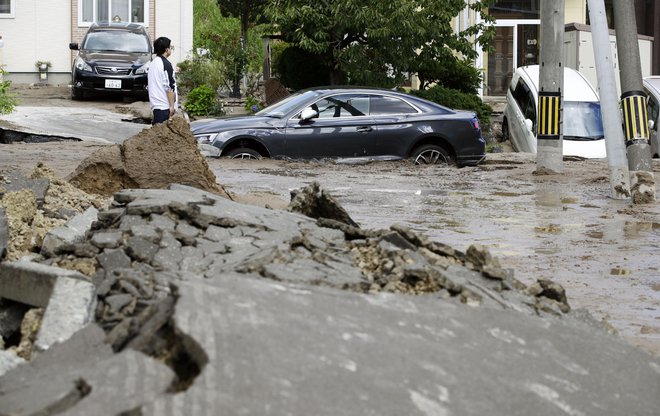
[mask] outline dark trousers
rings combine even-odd
[[[152,125],[165,122],[169,119],[169,109],[167,110],[153,109]]]

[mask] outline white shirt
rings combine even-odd
[[[173,91],[175,100],[174,109],[178,108],[178,94],[176,82],[172,65],[164,56],[156,56],[151,63],[148,72],[148,91],[151,110],[157,109],[162,110],[169,110],[170,106],[167,94],[168,91]]]

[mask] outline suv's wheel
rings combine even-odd
[[[449,153],[443,148],[439,146],[430,144],[421,146],[413,151],[412,158],[413,162],[418,165],[425,164],[432,164],[451,165],[455,163]]]
[[[237,148],[229,151],[226,156],[233,159],[254,159],[256,160],[261,159],[262,156],[256,151],[252,149],[248,148]]]
[[[84,93],[82,90],[75,87],[72,87],[71,91],[72,93],[72,99],[75,100],[80,100],[84,99]]]

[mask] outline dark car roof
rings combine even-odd
[[[88,31],[91,32],[97,31],[112,30],[116,30],[129,31],[139,33],[146,32],[146,29],[142,25],[134,23],[122,22],[111,22],[104,21],[100,22],[96,22],[91,25]]]
[[[460,112],[460,110],[453,109],[403,91],[392,89],[362,86],[340,85],[342,86],[325,86],[313,87],[297,91],[297,93],[302,93],[306,91],[314,91],[321,95],[337,93],[341,93],[343,91],[350,91],[350,93],[377,93],[393,95],[413,102],[418,106],[425,106],[428,111],[431,108],[440,109],[444,111],[453,113]]]

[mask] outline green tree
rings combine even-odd
[[[240,36],[239,40],[240,52],[237,56],[235,64],[236,70],[233,77],[233,95],[240,96],[240,79],[245,74],[250,56],[247,44],[249,40],[248,33],[249,28],[253,26],[260,16],[263,8],[267,0],[216,0],[219,6],[222,14],[227,17],[232,17],[238,19],[240,23]]]
[[[466,6],[465,0],[332,0],[271,0],[264,13],[274,25],[274,30],[280,32],[284,40],[304,50],[317,55],[331,70],[330,80],[332,84],[348,83],[391,87],[399,84],[410,74],[417,73],[421,75],[425,86],[437,81],[443,74],[433,62],[449,63],[460,62],[470,65],[477,56],[473,45],[477,43],[488,49],[495,31],[489,24],[491,20],[486,14],[482,14],[483,22],[457,33],[450,24]],[[471,10],[480,11],[495,1],[483,0],[469,4]]]
[[[243,39],[247,39],[248,30],[258,22],[262,15],[263,9],[267,2],[267,0],[216,0],[219,6],[222,14],[227,17],[234,17],[240,20],[241,35]]]
[[[242,45],[241,38],[241,22],[236,18],[223,16],[216,0],[194,0],[194,26],[193,41],[194,47],[209,50],[210,59],[220,61],[225,69],[224,76],[225,82],[236,94],[240,96],[240,81],[245,71],[259,71],[262,53],[259,33],[248,33],[246,42]]]

